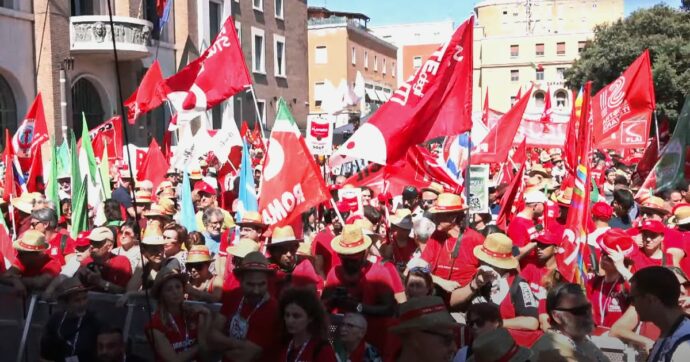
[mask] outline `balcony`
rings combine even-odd
[[[95,56],[112,57],[112,39],[108,16],[95,15],[70,17],[70,49],[72,54],[95,55]],[[119,60],[132,60],[146,58],[151,54],[148,48],[151,42],[152,23],[141,19],[117,16],[113,16],[115,39]]]

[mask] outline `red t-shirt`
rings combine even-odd
[[[294,346],[286,345],[281,349],[279,361],[296,362],[337,362],[335,351],[327,340],[323,340],[321,341],[313,339],[309,341],[302,351],[302,346]]]
[[[328,275],[333,268],[341,264],[338,256],[331,246],[331,242],[335,236],[335,235],[328,227],[320,232],[314,237],[313,244],[313,255],[323,257],[323,271],[325,275]]]
[[[621,278],[616,282],[604,282],[603,276],[596,276],[588,281],[586,285],[587,296],[592,304],[594,322],[597,326],[610,328],[623,314],[629,306],[625,293],[626,288],[624,280]]]
[[[22,277],[35,277],[43,275],[48,274],[55,277],[60,273],[62,267],[59,261],[45,254],[45,257],[34,265],[28,269],[21,261],[18,257],[13,265],[13,267],[17,269]]]
[[[67,232],[61,230],[52,238],[48,241],[49,245],[49,249],[46,250],[46,253],[60,262],[61,266],[65,264],[65,256],[76,252],[75,247],[75,241],[71,238]],[[62,247],[63,241],[64,236],[64,248]]]
[[[507,282],[510,287],[509,291],[498,306],[503,320],[510,319],[520,316],[524,316],[538,318],[538,300],[535,298],[529,285],[523,278],[511,273],[507,278]],[[517,344],[525,347],[529,347],[537,341],[542,334],[540,330],[531,331],[525,330],[507,329]]]
[[[404,270],[407,264],[412,257],[412,256],[417,249],[417,246],[413,239],[408,239],[407,244],[402,248],[394,241],[389,244],[392,250],[393,264],[400,270]]]
[[[275,326],[282,325],[279,314],[279,306],[277,301],[272,297],[256,308],[248,303],[243,303],[241,311],[239,311],[241,317],[248,320],[248,328],[246,338],[249,341],[260,346],[263,350],[261,357],[258,361],[275,361],[277,357],[281,333],[276,330]],[[236,289],[231,291],[223,297],[222,306],[220,313],[226,317],[227,321],[225,327],[225,331],[229,330],[232,319],[238,309],[243,298],[243,293],[241,289]],[[231,360],[224,358],[224,361],[231,361]]]
[[[101,272],[102,279],[121,287],[126,287],[132,275],[131,264],[128,258],[124,256],[116,255],[111,254],[109,259],[106,262]],[[83,268],[94,262],[90,256],[82,260],[81,264]]]
[[[405,291],[405,288],[402,282],[402,279],[397,268],[393,263],[389,262],[383,262],[382,264],[389,274],[391,281],[391,285],[395,294],[400,293]]]
[[[656,266],[673,265],[673,259],[671,255],[666,253],[665,258],[655,259],[649,257],[643,252],[639,249],[633,251],[629,258],[633,261],[633,267],[636,272],[644,268],[652,266]]]
[[[421,258],[428,262],[432,274],[436,275],[444,279],[456,281],[462,285],[467,284],[474,275],[479,264],[476,258],[473,251],[476,246],[482,245],[484,238],[480,233],[468,228],[463,233],[458,250],[457,258],[453,259],[452,254],[455,249],[456,239],[448,236],[446,233],[435,232],[427,242],[427,246],[422,253]]]
[[[512,219],[509,226],[506,234],[508,235],[513,242],[513,246],[522,247],[528,244],[533,238],[529,233],[529,229],[535,226],[534,220],[527,219],[519,215]]]
[[[198,315],[196,314],[187,316],[183,319],[183,315],[174,316],[164,324],[159,311],[156,311],[150,321],[144,328],[148,331],[157,330],[165,335],[172,347],[175,353],[180,353],[189,349],[198,343],[197,339],[198,333]],[[159,356],[156,352],[156,361],[165,361]],[[148,335],[149,343],[153,344],[152,335]]]

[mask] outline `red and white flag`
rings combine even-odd
[[[437,137],[461,134],[470,130],[472,126],[471,118],[473,62],[473,29],[474,19],[470,18],[457,29],[451,39],[432,54],[413,76],[399,88],[385,104],[379,108],[369,121],[361,126],[350,138],[329,160],[331,168],[341,164],[351,159],[363,159],[381,164],[391,164],[404,157],[408,149],[412,146]]]
[[[91,140],[94,155],[100,160],[103,156],[107,144],[107,150],[109,161],[113,162],[123,159],[123,142],[122,121],[120,116],[114,116],[100,125],[89,131],[89,136]],[[82,140],[80,139],[77,144],[80,150]]]
[[[650,126],[651,115],[655,106],[655,98],[649,51],[645,50],[616,80],[599,91],[592,99],[594,147],[613,149],[646,147]]]
[[[228,17],[220,32],[210,46],[201,56],[174,75],[162,82],[159,91],[166,96],[177,112],[176,124],[179,127],[200,115],[204,112],[251,85],[252,81],[247,68],[232,17]]]
[[[155,60],[142,79],[140,85],[130,97],[125,101],[124,105],[128,110],[128,124],[135,124],[136,119],[142,114],[154,109],[161,105],[166,97],[158,92],[158,86],[163,80],[161,69],[157,60]]]
[[[32,159],[35,155],[36,149],[49,139],[49,136],[47,128],[41,94],[39,92],[28,111],[23,121],[15,133],[12,139],[12,144],[22,170],[28,170],[32,162]]]
[[[549,133],[549,126],[548,126],[551,121],[551,116],[553,111],[552,107],[550,87],[547,87],[544,103],[544,109],[541,114],[540,121],[543,126],[543,133]]]

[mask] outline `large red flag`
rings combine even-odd
[[[572,104],[567,134],[566,135],[566,141],[564,145],[564,160],[567,168],[574,170],[577,166],[577,142],[579,119],[577,96],[574,91],[573,93]]]
[[[92,147],[94,151],[94,155],[98,158],[102,158],[106,145],[108,149],[108,157],[111,162],[123,159],[123,137],[121,117],[119,116],[114,116],[88,132],[91,139]],[[77,144],[79,149],[81,147],[81,138]]]
[[[482,118],[481,119],[485,126],[489,127],[489,114],[490,110],[489,105],[489,98],[488,87],[487,85],[486,91],[483,108],[482,114]]]
[[[650,126],[651,115],[655,106],[655,98],[649,51],[645,50],[620,77],[599,91],[592,100],[594,147],[612,149],[646,147]]]
[[[514,214],[513,207],[514,202],[521,193],[523,186],[523,179],[526,163],[523,163],[519,170],[515,175],[509,188],[501,199],[500,204],[500,209],[496,223],[499,228],[507,231],[507,224],[510,219],[512,214]]]
[[[45,190],[45,182],[43,170],[42,152],[40,147],[35,150],[35,157],[33,157],[26,182],[27,192],[36,192],[43,193]]]
[[[351,159],[363,159],[381,164],[391,164],[404,157],[408,149],[412,146],[440,136],[457,135],[470,130],[472,125],[471,115],[473,67],[473,30],[474,18],[470,18],[457,29],[451,39],[431,55],[411,79],[401,85],[388,101],[380,107],[367,123],[363,124],[337,152],[329,160],[332,168]]]
[[[653,169],[659,157],[658,144],[655,138],[650,138],[648,147],[645,150],[639,162],[638,162],[632,177],[632,181],[633,185],[641,183],[649,174]]]
[[[309,150],[285,101],[281,98],[278,102],[278,108],[275,122],[272,131],[262,175],[258,206],[264,222],[272,227],[290,224],[304,212],[331,198],[330,194],[321,175],[320,170]]]
[[[489,132],[487,136],[482,141],[471,154],[471,160],[472,164],[487,163],[501,163],[506,161],[515,136],[532,93],[532,87],[523,96],[497,123]]]
[[[139,86],[129,98],[125,101],[124,106],[128,108],[128,120],[129,124],[135,124],[136,119],[142,114],[154,109],[161,105],[165,98],[157,90],[159,85],[163,80],[161,69],[157,60],[155,60],[142,79]]]
[[[38,94],[28,111],[21,125],[19,126],[12,139],[12,144],[21,168],[20,172],[22,172],[30,167],[32,159],[35,155],[35,150],[50,138],[49,137],[44,112],[41,93]]]
[[[177,125],[179,126],[195,118],[204,112],[244,89],[252,84],[251,78],[247,69],[232,17],[228,17],[220,32],[207,50],[196,60],[188,65],[179,72],[162,82],[159,91],[168,98],[177,112]]]
[[[145,157],[144,157],[140,167],[137,168],[137,181],[147,180],[151,181],[155,190],[161,182],[165,180],[165,174],[169,168],[169,164],[162,152],[155,138],[152,139]]]
[[[523,139],[523,140],[520,144],[516,149],[511,158],[512,162],[515,164],[523,164],[526,162],[527,158],[527,154],[526,139]]]

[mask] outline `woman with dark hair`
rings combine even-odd
[[[293,289],[286,289],[280,299],[279,308],[284,330],[290,340],[281,353],[281,361],[294,362],[298,361],[305,362],[313,361],[324,362],[333,362],[337,361],[334,350],[328,340],[328,324],[325,310],[319,298],[312,290],[295,288]]]
[[[122,213],[122,209],[121,211],[120,205],[116,200],[112,199],[108,199],[104,201],[103,207],[104,215],[106,219],[104,226],[120,226],[123,220]]]
[[[405,289],[407,300],[424,296],[428,296],[432,295],[434,288],[433,280],[428,265],[417,265],[409,268],[404,281]]]
[[[187,229],[183,226],[174,222],[165,225],[163,229],[163,237],[165,241],[164,250],[164,255],[167,260],[170,261],[174,259],[178,262],[175,264],[180,266],[181,271],[185,271],[184,265],[185,265],[187,257],[187,250],[191,250],[188,239]],[[185,246],[186,250],[183,250],[183,245]]]
[[[111,252],[116,255],[121,255],[125,256],[129,259],[132,269],[135,270],[142,263],[139,241],[140,230],[138,224],[133,220],[128,220],[120,226],[117,234],[118,238],[118,247],[113,249]]]

